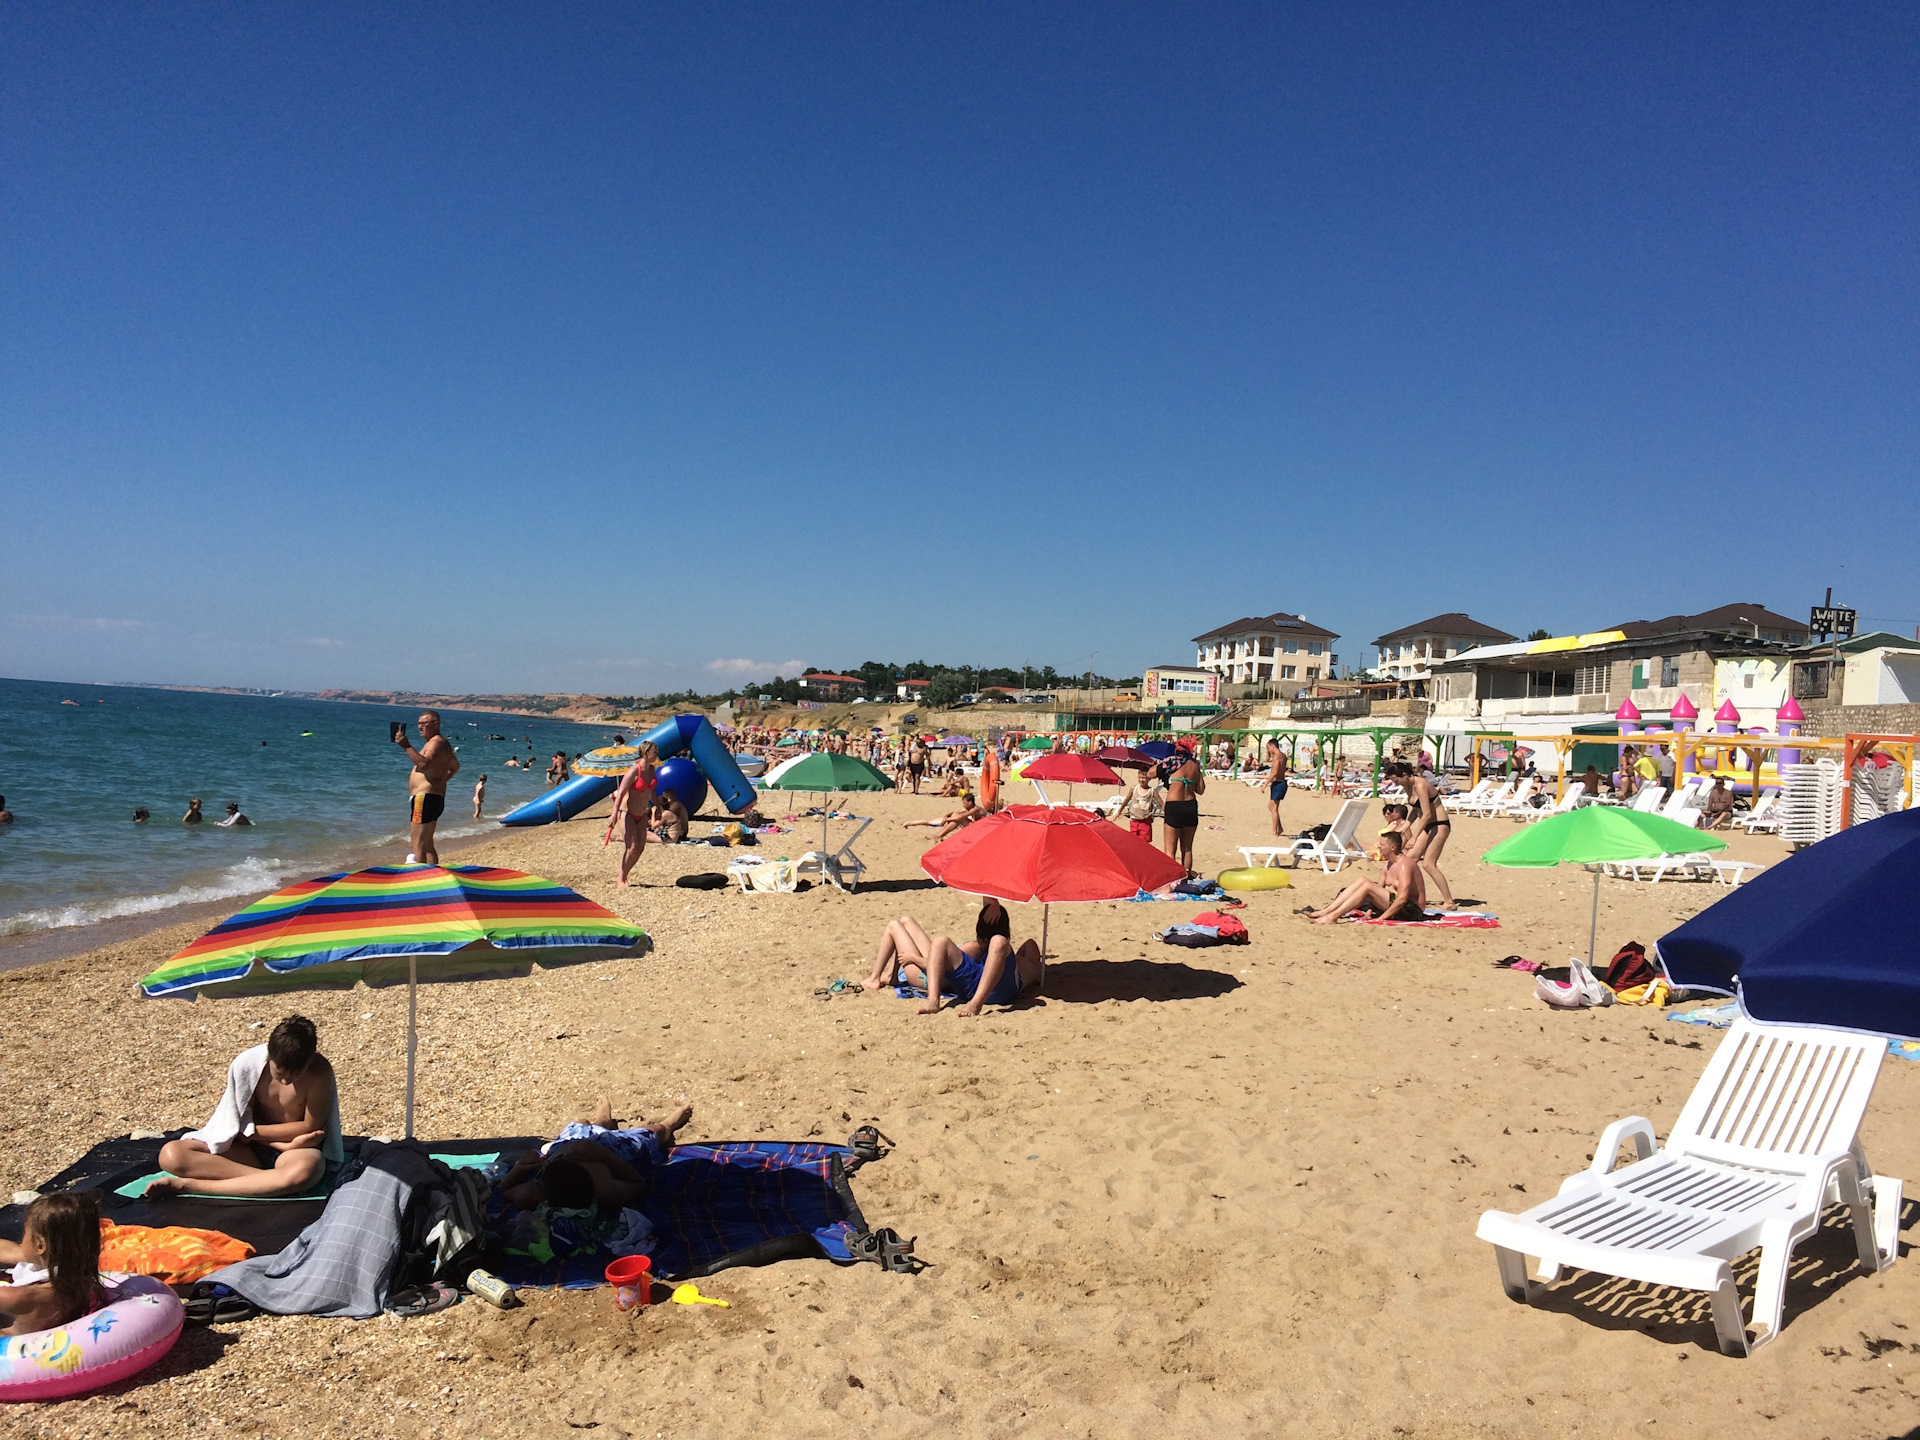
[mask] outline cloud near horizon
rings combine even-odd
[[[761,661],[745,658],[723,658],[707,661],[707,671],[737,680],[768,680],[777,676],[796,677],[804,670],[806,661],[796,659],[780,662]]]
[[[73,616],[60,614],[24,614],[8,617],[19,625],[54,629],[104,631],[145,630],[155,628],[147,622],[127,618]]]

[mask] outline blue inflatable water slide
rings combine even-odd
[[[703,715],[676,715],[638,739],[637,743],[653,742],[663,762],[686,753],[731,813],[738,814],[753,806],[756,792],[709,721]],[[500,825],[529,826],[568,820],[615,792],[617,778],[604,776],[580,776],[502,815]]]

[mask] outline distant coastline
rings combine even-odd
[[[621,713],[610,713],[602,697],[577,694],[464,695],[357,689],[329,689],[316,692],[230,686],[207,686],[153,682],[109,682],[117,688],[140,688],[192,693],[312,700],[387,706],[423,706],[518,715],[584,724],[616,723],[622,719]]]

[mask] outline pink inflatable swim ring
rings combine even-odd
[[[0,1337],[0,1401],[46,1401],[86,1392],[129,1377],[154,1364],[174,1346],[184,1324],[185,1306],[166,1285],[152,1277],[103,1275],[101,1284],[111,1298],[108,1304],[66,1325],[21,1336]]]

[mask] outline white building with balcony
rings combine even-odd
[[[1392,681],[1410,687],[1404,694],[1424,698],[1434,663],[1450,660],[1475,647],[1514,642],[1517,637],[1477,621],[1460,612],[1449,612],[1383,635],[1374,641],[1379,660],[1373,672],[1378,679]]]
[[[1339,635],[1313,624],[1300,615],[1279,612],[1265,617],[1245,617],[1193,638],[1197,648],[1196,667],[1219,675],[1223,682],[1307,686],[1332,675],[1337,657],[1330,648]]]

